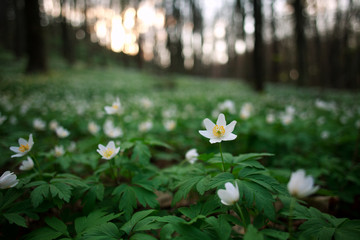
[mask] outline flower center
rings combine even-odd
[[[103,156],[106,158],[112,157],[111,156],[114,152],[114,150],[112,149],[107,149],[103,152]]]
[[[225,134],[225,130],[223,126],[214,125],[216,126],[213,127],[213,134],[217,137],[221,137]]]
[[[112,107],[112,108],[116,110],[120,107],[116,104],[113,104]]]
[[[29,150],[29,145],[27,144],[25,145],[21,144],[19,148],[20,153],[21,152],[24,152],[28,150]]]

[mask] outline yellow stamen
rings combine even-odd
[[[21,144],[19,148],[20,153],[21,152],[24,152],[28,150],[29,150],[29,145],[27,144],[25,145]]]
[[[217,137],[221,137],[225,134],[225,130],[223,126],[214,125],[216,126],[213,127],[213,134]]]
[[[103,152],[103,155],[105,158],[109,158],[114,152],[114,150],[112,149],[107,149]]]
[[[119,107],[117,104],[113,104],[112,107],[113,108],[117,110]]]

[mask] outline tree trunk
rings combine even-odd
[[[307,76],[306,55],[306,45],[304,29],[305,25],[305,19],[303,15],[304,9],[304,0],[295,0],[293,4],[295,12],[295,27],[296,43],[297,61],[298,81],[298,85],[300,86],[304,86]]]
[[[74,49],[73,45],[73,41],[71,41],[71,37],[69,33],[69,26],[68,26],[66,17],[64,15],[64,6],[65,0],[61,0],[61,21],[62,41],[62,50],[63,56],[65,59],[70,65],[74,63],[75,62]]]
[[[13,0],[14,4],[15,12],[15,22],[16,26],[15,26],[14,45],[14,52],[17,59],[20,59],[24,54],[25,47],[25,43],[24,41],[25,37],[24,8],[24,0]]]
[[[274,2],[273,1],[271,5],[272,15],[271,21],[272,41],[272,48],[271,67],[271,73],[272,71],[271,78],[270,78],[272,82],[278,82],[279,78],[280,70],[279,72],[280,55],[279,48],[278,39],[276,35],[276,19],[274,6]]]
[[[254,51],[253,58],[254,82],[254,87],[257,92],[262,92],[264,89],[264,84],[263,63],[263,55],[264,53],[263,48],[262,27],[263,23],[262,14],[262,5],[261,0],[254,0],[253,5],[254,9],[255,29],[255,38]]]
[[[25,14],[27,30],[27,47],[28,61],[26,71],[27,73],[40,72],[45,72],[48,70],[47,61],[45,42],[44,38],[43,29],[40,24],[40,18],[39,5],[38,0],[25,0]]]

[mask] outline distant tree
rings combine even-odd
[[[15,13],[15,33],[13,38],[14,46],[14,52],[17,59],[21,58],[24,54],[25,48],[25,40],[24,42],[25,36],[25,32],[24,11],[24,0],[13,0]]]
[[[264,47],[262,33],[263,21],[262,8],[262,4],[261,0],[253,0],[254,17],[255,21],[255,39],[254,48],[253,59],[254,81],[254,87],[257,92],[262,92],[264,89],[264,72],[263,68],[264,50],[263,52]]]
[[[68,23],[64,12],[65,10],[65,6],[66,0],[62,0],[60,1],[61,9],[61,15],[60,13],[61,21],[61,29],[62,35],[61,33],[62,39],[62,52],[63,56],[69,64],[70,64],[74,63],[75,59],[74,50],[74,42],[72,39],[74,34],[70,34],[70,27]],[[68,1],[68,4],[70,4],[70,1]]]
[[[28,60],[26,70],[26,72],[30,73],[35,72],[46,72],[48,69],[47,63],[47,59],[44,35],[43,33],[43,29],[40,24],[40,17],[39,4],[38,0],[25,0],[25,15],[27,30],[26,39]]]
[[[271,63],[270,61],[271,67],[271,75],[270,80],[274,82],[277,82],[279,78],[280,72],[279,66],[280,62],[279,42],[276,32],[277,27],[276,22],[275,8],[274,5],[275,1],[274,0],[271,4],[271,24],[272,40],[271,47],[272,45],[272,50]]]
[[[298,81],[298,85],[300,86],[304,86],[305,82],[306,77],[307,79],[306,51],[306,47],[305,30],[304,32],[305,25],[304,8],[305,0],[293,0],[293,4],[295,21],[295,25],[296,45],[297,61]]]

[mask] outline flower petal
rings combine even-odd
[[[216,124],[216,125],[221,126],[226,126],[226,122],[225,117],[223,113],[222,113],[220,114],[219,114]]]
[[[225,132],[228,133],[232,133],[237,122],[238,121],[233,120],[235,121],[233,121],[225,127]]]
[[[203,123],[207,131],[213,132],[212,131],[215,125],[210,119],[207,118],[203,120]]]
[[[207,138],[212,138],[213,136],[214,135],[210,133],[206,130],[200,130],[199,133],[203,136]]]
[[[211,144],[220,142],[223,141],[219,138],[211,138],[210,141]]]
[[[223,141],[229,141],[233,140],[237,138],[237,135],[233,134],[234,133],[231,133],[224,135],[222,138]]]

